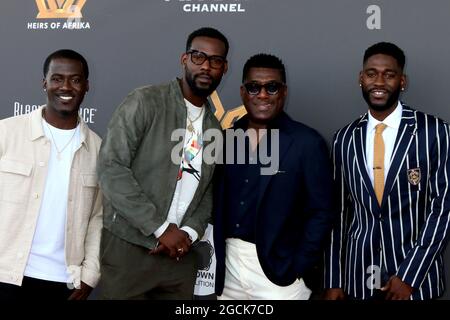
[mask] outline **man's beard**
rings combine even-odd
[[[186,75],[185,77],[188,84],[193,93],[197,96],[202,97],[208,97],[218,86],[220,82],[220,78],[219,80],[212,78],[212,82],[208,88],[200,88],[196,85],[195,80],[196,80],[196,76],[194,76],[186,70]]]
[[[385,111],[389,109],[397,102],[401,92],[401,90],[399,87],[396,91],[392,92],[385,104],[381,105],[377,104],[373,104],[370,99],[370,92],[363,89],[362,87],[362,94],[364,99],[371,109],[375,110],[376,111]]]

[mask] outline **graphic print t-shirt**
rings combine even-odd
[[[189,130],[190,121],[187,117],[185,140],[182,159],[177,179],[177,183],[174,195],[172,201],[167,220],[170,223],[174,223],[179,226],[184,215],[188,207],[192,200],[199,183],[201,175],[202,153],[203,140],[202,139],[202,126],[204,114],[204,107],[200,108],[193,105],[185,99],[188,115],[191,120],[195,120],[192,124],[193,130]]]

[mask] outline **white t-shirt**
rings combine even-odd
[[[73,156],[80,145],[80,131],[79,126],[71,130],[63,130],[52,126],[43,120],[43,127],[45,135],[51,142],[51,150],[44,192],[34,236],[30,253],[24,275],[30,277],[49,281],[62,282],[69,282],[69,276],[66,271],[65,252],[65,237],[68,193],[71,168]],[[60,151],[59,158],[57,149]]]
[[[171,222],[179,226],[189,205],[192,200],[200,181],[201,173],[203,143],[202,136],[202,124],[205,111],[204,106],[200,108],[193,105],[188,100],[184,99],[186,104],[188,116],[186,126],[186,131],[185,135],[182,161],[180,168],[176,187],[166,222],[154,232],[156,237],[160,237]],[[183,225],[180,229],[187,232],[194,242],[198,237],[197,232],[191,228]],[[189,120],[192,119],[192,125]]]

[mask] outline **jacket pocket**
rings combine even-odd
[[[96,173],[88,173],[86,174],[81,174],[82,193],[81,200],[83,211],[87,216],[90,216],[94,207],[95,203],[96,196],[98,191],[98,181]]]
[[[97,187],[98,181],[96,174],[83,174],[81,175],[82,179],[82,183],[83,187]]]
[[[0,159],[0,172],[8,173],[17,174],[25,176],[30,176],[33,167],[31,164],[7,159],[3,158],[4,159]]]
[[[15,203],[24,203],[28,197],[31,185],[31,175],[33,168],[32,164],[4,158],[0,160],[0,201]]]

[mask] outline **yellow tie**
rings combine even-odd
[[[374,142],[374,159],[373,163],[374,181],[374,188],[377,199],[379,204],[381,205],[384,189],[384,164],[385,148],[382,133],[386,127],[386,125],[380,122],[376,127]]]

